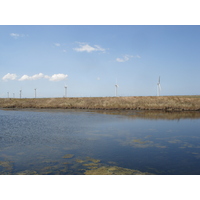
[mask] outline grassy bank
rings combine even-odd
[[[31,99],[3,98],[0,99],[0,107],[3,108],[57,108],[70,109],[74,108],[85,109],[90,109],[113,110],[155,110],[178,111],[200,111],[200,96],[162,96],[158,97],[152,96],[146,97],[95,97],[73,98],[41,98]]]

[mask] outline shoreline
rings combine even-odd
[[[0,98],[0,108],[22,109],[26,108],[49,109],[81,109],[104,110],[151,110],[174,111],[200,111],[200,96],[158,96],[160,97],[154,96],[133,96],[129,97],[78,97],[56,98],[24,98],[20,99],[16,98]]]

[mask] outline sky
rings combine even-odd
[[[67,97],[99,97],[116,96],[116,90],[115,83],[120,87],[117,88],[118,96],[157,96],[157,85],[160,75],[160,80],[161,90],[160,95],[166,96],[171,95],[200,95],[200,61],[199,57],[200,49],[200,26],[184,25],[116,25],[34,25],[7,25],[9,26],[0,25],[0,98],[19,98],[22,89],[22,98],[34,98],[36,89],[36,98],[49,97],[62,97],[66,94],[64,86],[67,86]]]

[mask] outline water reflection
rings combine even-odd
[[[120,115],[125,116],[129,118],[136,119],[140,118],[141,119],[159,120],[163,119],[164,120],[172,120],[189,119],[199,119],[200,117],[200,112],[195,111],[173,112],[162,111],[154,110],[156,111],[150,110],[152,111],[147,110],[143,111],[123,110],[96,110],[92,112],[94,112],[109,115]]]
[[[142,111],[116,111],[62,110],[38,110],[8,111],[0,110],[0,174],[42,174],[46,175],[55,174],[61,175],[68,174],[168,174],[200,174],[199,164],[200,165],[200,112],[177,112],[173,113]]]

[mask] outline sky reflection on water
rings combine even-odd
[[[167,174],[200,174],[199,164],[200,166],[200,112],[169,113],[142,111],[103,111],[61,110],[26,110],[20,111],[14,110],[0,110],[0,174],[80,174],[99,173],[104,169],[108,170],[101,173],[122,173],[122,169],[138,170],[137,173]],[[136,172],[131,171],[123,172],[133,174]]]

